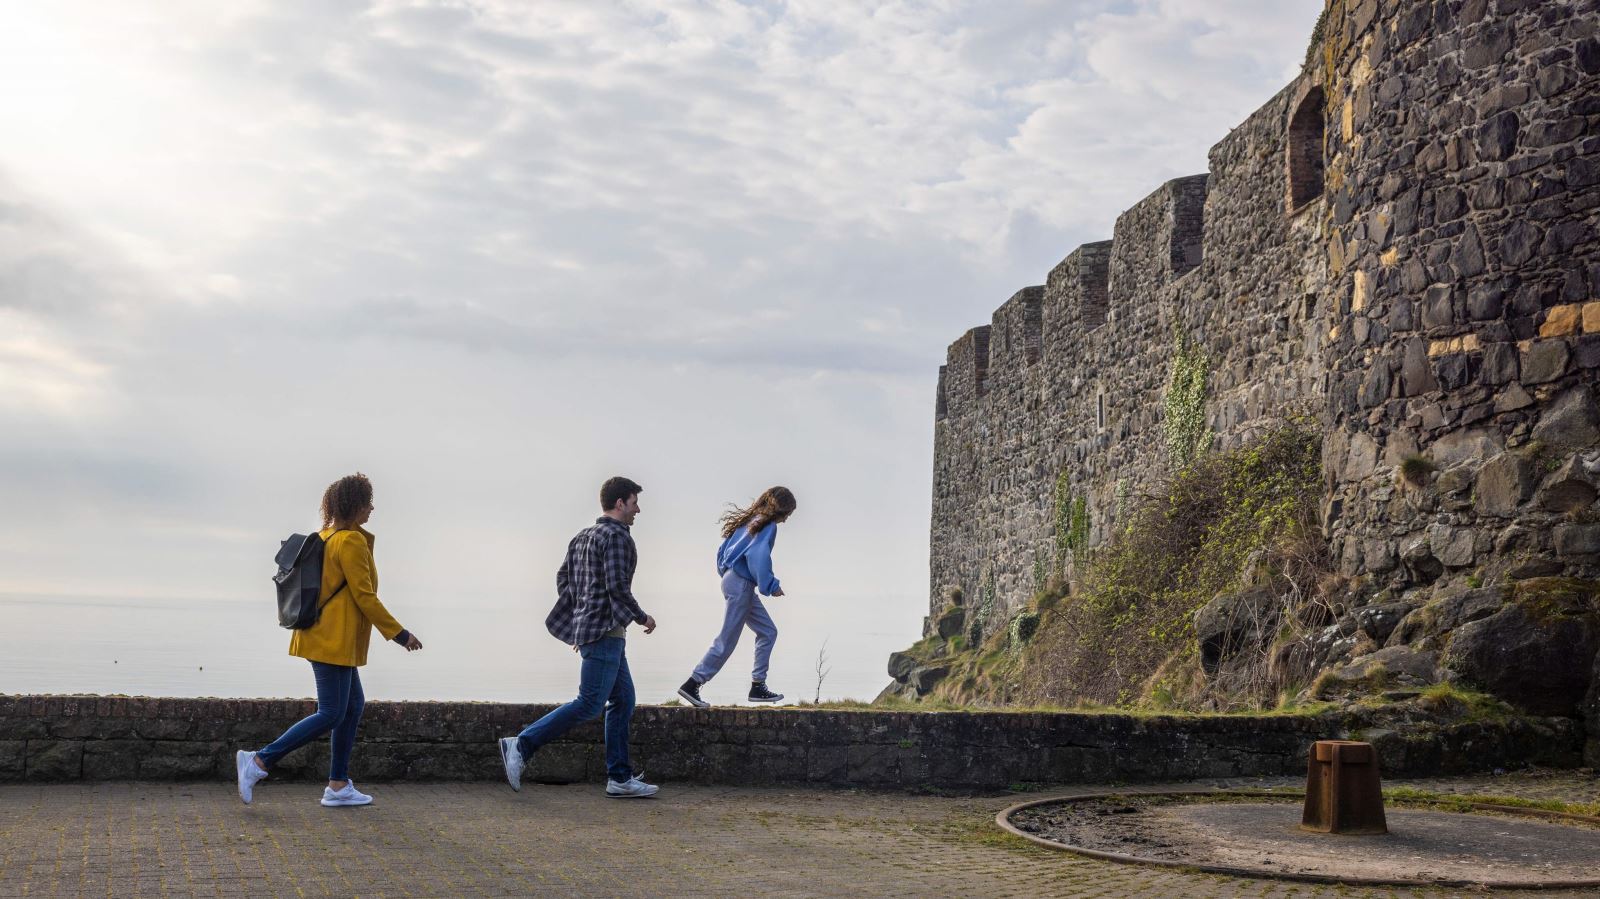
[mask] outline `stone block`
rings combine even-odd
[[[845,785],[850,783],[848,776],[848,747],[835,745],[833,746],[812,746],[808,748],[806,760],[806,774],[805,778],[806,782],[834,785]]]
[[[84,780],[104,781],[109,780],[134,780],[140,778],[140,761],[151,754],[151,744],[147,741],[129,739],[87,740],[84,745],[82,770]]]
[[[1485,348],[1479,378],[1482,383],[1488,385],[1498,385],[1516,381],[1520,371],[1519,357],[1515,347],[1508,343],[1492,343]]]
[[[0,782],[14,781],[21,780],[25,772],[26,748],[26,740],[0,740]]]
[[[1501,261],[1504,266],[1521,267],[1536,254],[1544,235],[1538,226],[1524,219],[1519,219],[1508,228],[1502,237],[1500,249]]]
[[[1474,505],[1479,515],[1512,516],[1530,496],[1537,481],[1535,467],[1530,460],[1516,453],[1504,452],[1489,460],[1479,470],[1474,491]]]
[[[1570,357],[1568,346],[1563,339],[1534,340],[1523,353],[1521,361],[1521,381],[1526,384],[1538,384],[1556,380],[1565,374]]]
[[[1546,407],[1532,433],[1533,439],[1550,446],[1583,449],[1600,441],[1600,410],[1590,389],[1585,385],[1565,392]]]
[[[0,735],[7,739],[26,739],[47,738],[52,736],[49,726],[48,719],[29,717],[6,717],[0,719]]]
[[[1571,514],[1582,512],[1592,505],[1600,490],[1600,459],[1595,460],[1596,471],[1590,471],[1590,460],[1575,454],[1543,480],[1535,498],[1539,507],[1551,512]]]
[[[1575,334],[1583,329],[1582,308],[1578,303],[1552,307],[1546,312],[1545,319],[1539,330],[1540,337],[1559,337]]]
[[[1491,457],[1503,449],[1504,441],[1497,431],[1480,428],[1449,432],[1434,442],[1428,449],[1428,456],[1435,464],[1444,469],[1451,469],[1462,464]]]
[[[1600,525],[1590,524],[1566,524],[1554,528],[1555,545],[1557,553],[1563,556],[1576,556],[1600,554]]]
[[[1396,568],[1398,563],[1398,548],[1392,541],[1380,539],[1370,539],[1363,542],[1363,563],[1366,569],[1375,574],[1383,574]]]
[[[1422,323],[1424,328],[1447,328],[1455,325],[1454,298],[1454,291],[1450,285],[1436,284],[1427,289],[1422,302]]]
[[[27,740],[25,750],[27,755],[24,776],[26,780],[41,781],[64,781],[77,780],[81,777],[84,742],[79,740]]]
[[[1592,333],[1600,332],[1600,301],[1583,303],[1581,309],[1581,321],[1583,332]]]
[[[1496,394],[1493,405],[1494,411],[1499,412],[1515,411],[1533,405],[1534,401],[1530,394],[1518,383],[1513,382],[1503,390]]]

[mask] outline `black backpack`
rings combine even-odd
[[[318,532],[310,535],[293,534],[283,542],[275,560],[279,569],[273,578],[277,588],[279,625],[285,628],[299,630],[314,626],[326,602],[319,605],[317,601],[321,588],[325,543]],[[347,585],[346,581],[328,598],[330,603]]]

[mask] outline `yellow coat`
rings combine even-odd
[[[339,531],[329,528],[319,532],[325,544],[321,589],[318,602],[324,604],[318,621],[312,627],[292,632],[289,655],[325,663],[346,666],[360,666],[366,663],[371,631],[375,625],[385,640],[391,640],[404,629],[381,603],[377,595],[377,576],[372,551],[375,537],[363,528]],[[348,586],[330,601],[330,597],[348,581]]]

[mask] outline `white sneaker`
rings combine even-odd
[[[255,761],[256,753],[241,750],[236,752],[236,764],[237,786],[240,797],[245,804],[251,804],[253,797],[253,788],[255,784],[268,776],[268,772],[262,769]]]
[[[658,786],[645,783],[636,776],[623,783],[607,780],[606,795],[615,798],[641,798],[655,795],[659,790]]]
[[[331,807],[348,806],[358,806],[370,804],[373,800],[372,796],[359,792],[355,787],[353,781],[347,781],[345,786],[337,791],[326,787],[320,805]]]
[[[522,775],[524,767],[524,760],[518,748],[518,737],[507,737],[498,739],[499,749],[503,762],[506,778],[512,789],[520,792]]]

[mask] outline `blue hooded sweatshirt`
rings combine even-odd
[[[755,583],[761,595],[770,596],[781,587],[773,571],[771,553],[776,538],[777,524],[769,522],[753,535],[749,527],[743,528],[723,541],[717,553],[717,570],[719,575],[724,575],[731,570],[740,576]]]

